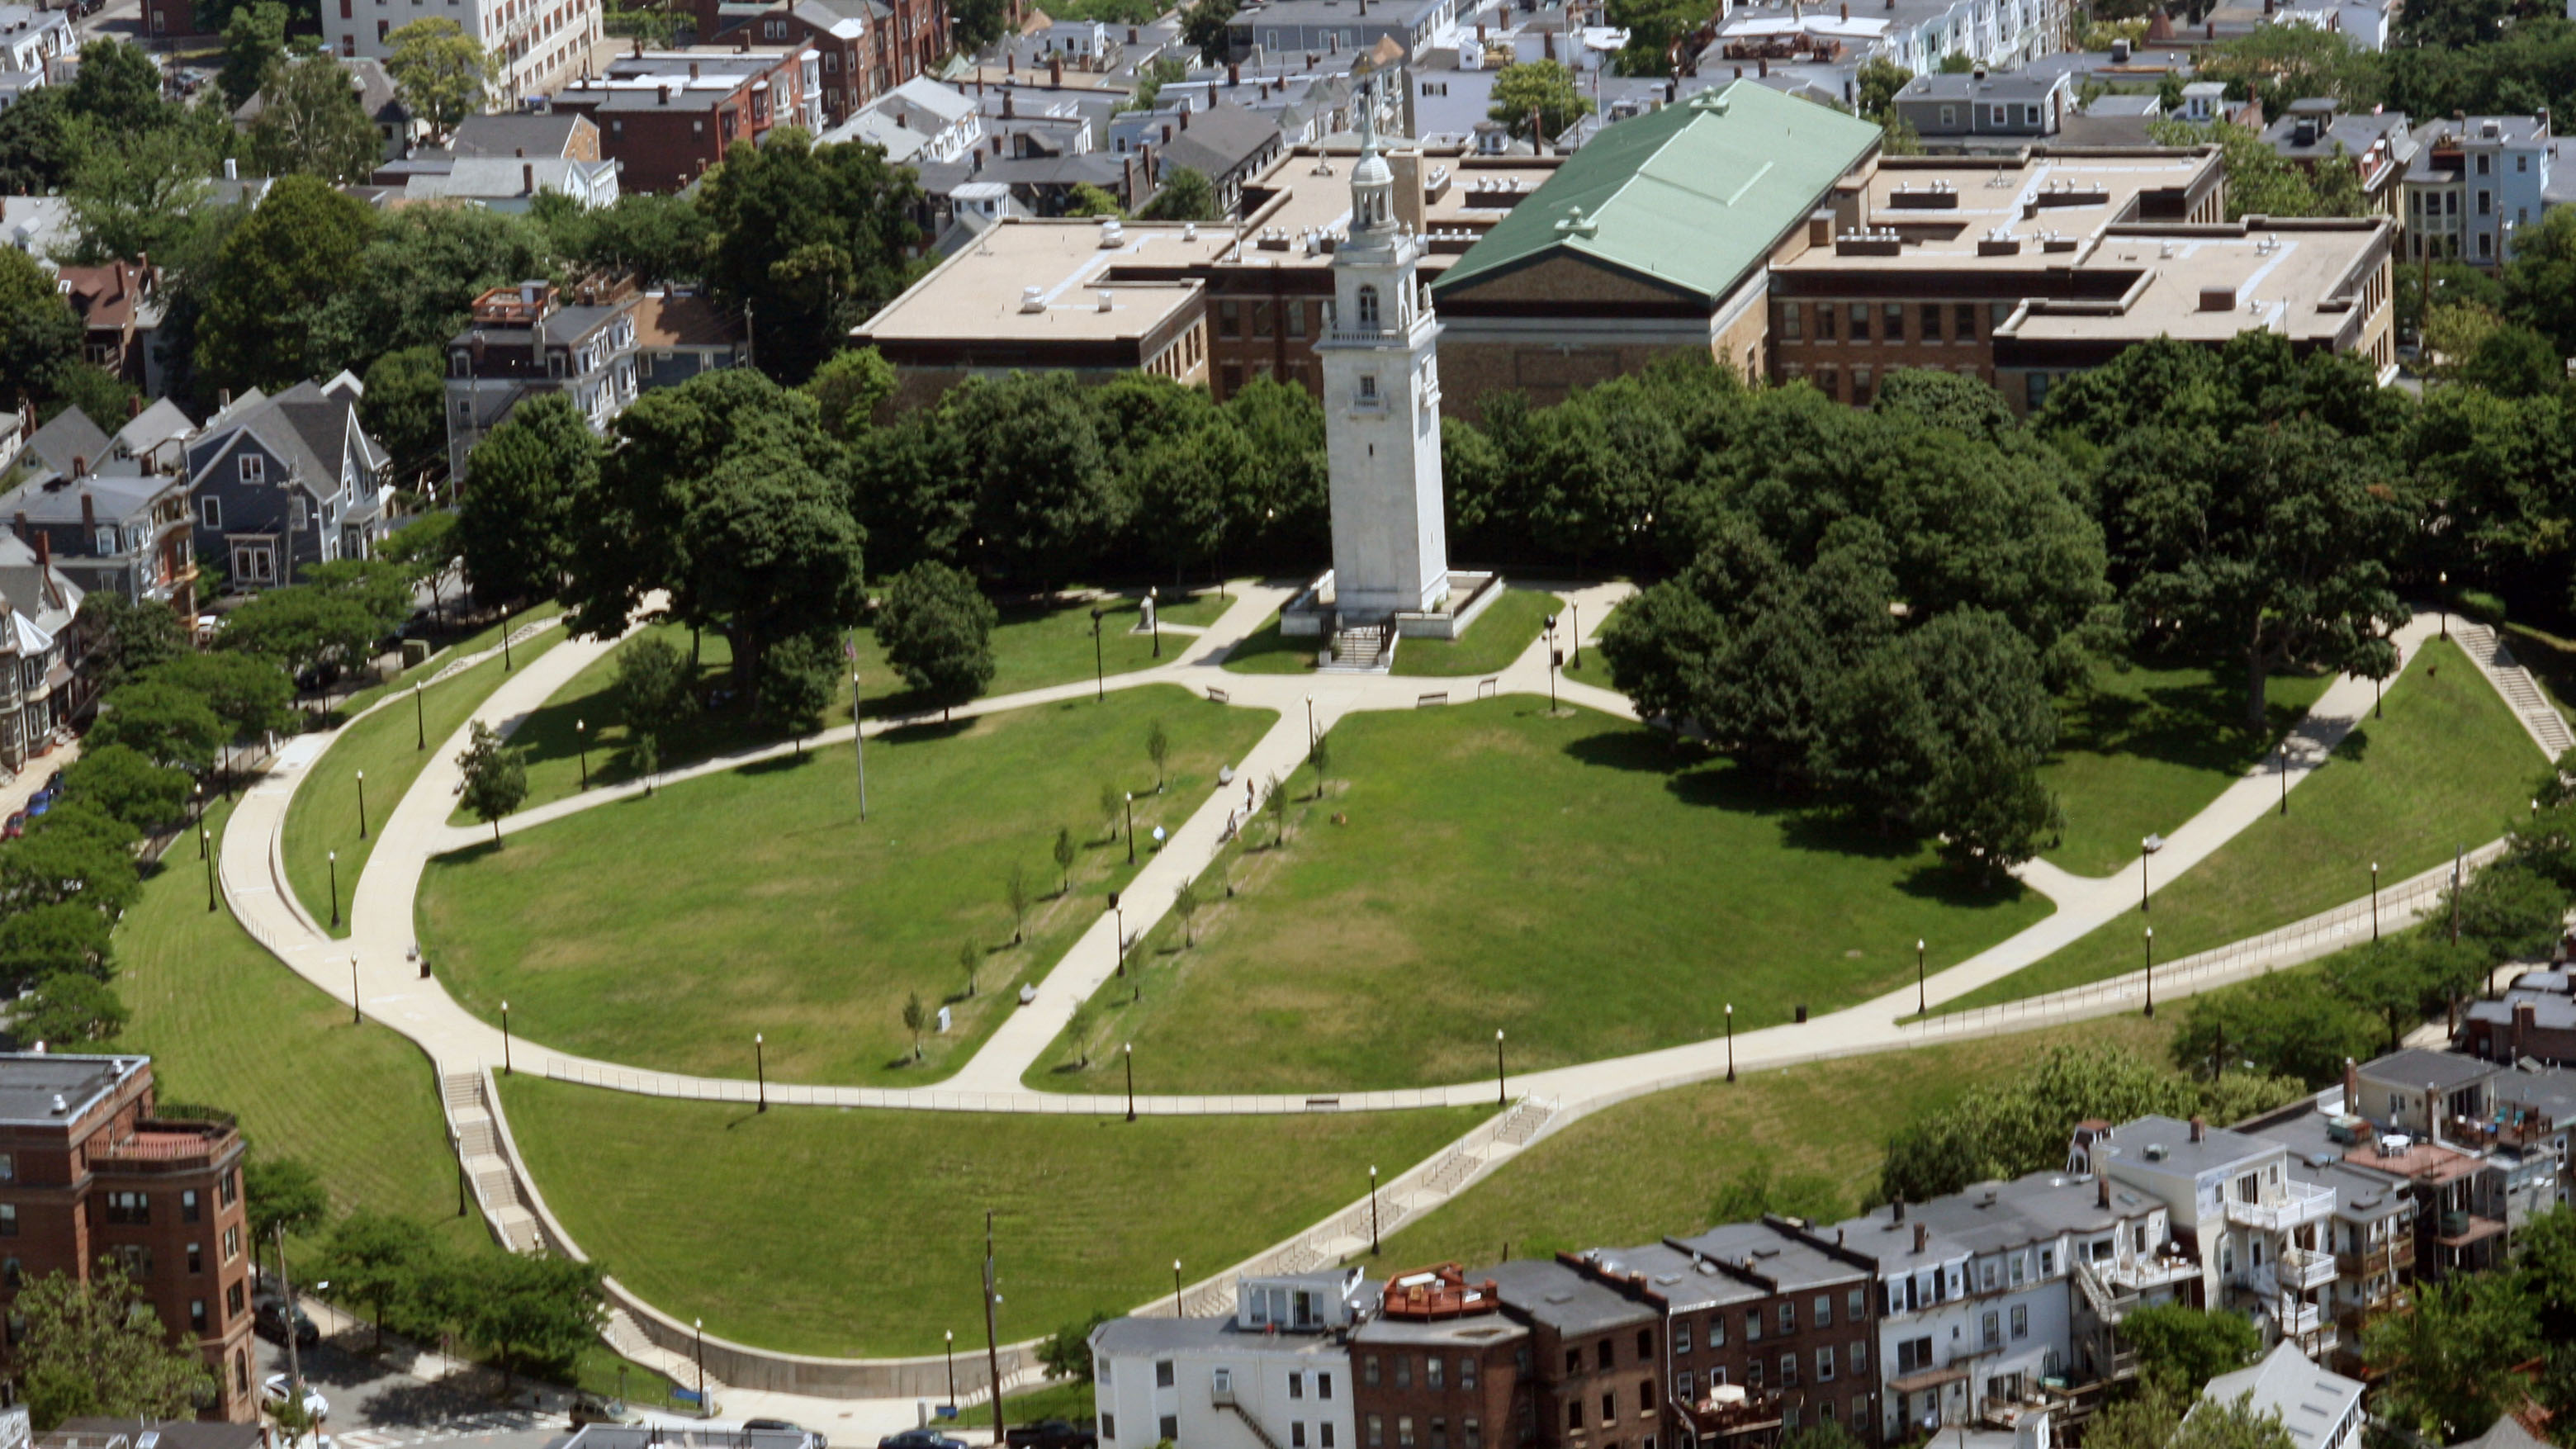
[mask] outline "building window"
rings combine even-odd
[[[1469,1417],[1462,1420],[1461,1429],[1461,1449],[1482,1449],[1480,1421],[1477,1417]]]
[[[1650,1328],[1638,1330],[1637,1337],[1637,1356],[1640,1362],[1650,1362],[1653,1357],[1652,1332]]]
[[[1412,1367],[1413,1361],[1410,1355],[1400,1355],[1395,1358],[1394,1367],[1394,1384],[1397,1389],[1411,1388],[1413,1378]]]
[[[1763,1388],[1763,1366],[1760,1358],[1751,1358],[1747,1360],[1745,1386],[1749,1391],[1758,1392]]]
[[[1412,1449],[1416,1442],[1414,1420],[1411,1415],[1400,1415],[1397,1419],[1396,1427],[1397,1437],[1397,1449]]]
[[[1652,1378],[1640,1380],[1638,1387],[1638,1414],[1642,1416],[1651,1416],[1655,1410],[1655,1386]]]
[[[2475,157],[2475,165],[2476,175],[2488,175],[2491,168],[2491,159],[2489,155],[2482,153]]]
[[[1956,106],[1944,104],[1939,108],[1939,125],[1941,130],[1946,131],[1956,130]]]
[[[1333,1378],[1330,1372],[1318,1372],[1317,1377],[1317,1398],[1329,1402],[1333,1397]],[[1327,1436],[1325,1443],[1326,1449],[1330,1449],[1329,1426],[1325,1431]]]
[[[1105,1413],[1101,1414],[1100,1423],[1101,1427],[1100,1438],[1114,1443],[1116,1438],[1116,1421],[1114,1413]]]
[[[1981,1314],[1981,1332],[1980,1343],[1982,1347],[1993,1347],[2000,1343],[2000,1319],[1996,1312],[1990,1310]]]
[[[237,456],[237,473],[240,481],[248,483],[264,482],[264,456],[254,452],[246,451]]]
[[[1448,1449],[1446,1423],[1445,1417],[1434,1416],[1430,1421],[1428,1449]]]
[[[1866,406],[1870,403],[1872,395],[1873,369],[1865,367],[1859,367],[1852,370],[1852,391],[1851,402],[1856,406]]]
[[[19,1234],[18,1210],[15,1204],[0,1204],[0,1237],[15,1237]]]
[[[2027,1305],[2014,1305],[2010,1311],[2011,1336],[2015,1341],[2028,1337]]]
[[[240,1281],[236,1281],[227,1287],[225,1299],[227,1317],[238,1318],[244,1310],[244,1284]]]
[[[1850,303],[1849,339],[1857,344],[1870,341],[1870,306],[1864,303]]]
[[[1942,340],[1942,306],[1936,303],[1926,303],[1921,306],[1920,313],[1918,340],[1924,342],[1938,342]]]
[[[1687,1369],[1677,1370],[1675,1377],[1676,1396],[1686,1403],[1692,1400],[1695,1378],[1693,1371]]]
[[[1308,336],[1309,321],[1307,313],[1310,304],[1301,301],[1286,303],[1283,308],[1286,323],[1285,332],[1290,339],[1302,340]]]
[[[1723,1313],[1712,1313],[1707,1323],[1706,1347],[1712,1350],[1723,1348],[1727,1342],[1726,1325]]]
[[[1693,1351],[1691,1322],[1686,1318],[1676,1320],[1673,1331],[1673,1349],[1676,1354],[1687,1354]]]
[[[1437,1356],[1431,1356],[1425,1360],[1425,1387],[1436,1392],[1444,1387],[1444,1360]]]
[[[1835,1358],[1834,1349],[1829,1345],[1816,1349],[1816,1367],[1815,1376],[1818,1383],[1831,1382],[1835,1376]]]
[[[1840,399],[1838,372],[1834,367],[1818,367],[1815,376],[1815,385],[1824,396],[1836,400]],[[1759,1314],[1748,1315],[1748,1329],[1747,1342],[1758,1341],[1760,1333]]]
[[[1367,1449],[1383,1449],[1383,1424],[1381,1416],[1377,1414],[1369,1414],[1366,1420],[1366,1439]]]
[[[1851,1370],[1856,1376],[1865,1375],[1868,1369],[1868,1343],[1864,1338],[1850,1342],[1847,1357]]]
[[[1799,303],[1791,302],[1782,304],[1780,326],[1783,339],[1787,341],[1803,341],[1802,326],[1802,307]]]
[[[1163,1415],[1158,1418],[1158,1438],[1165,1441],[1178,1441],[1178,1421],[1176,1415]]]
[[[1372,285],[1362,285],[1357,290],[1355,297],[1355,307],[1359,327],[1373,329],[1379,326],[1380,316],[1380,307],[1377,289]]]
[[[1601,1396],[1601,1425],[1605,1430],[1615,1427],[1617,1413],[1615,1403],[1615,1393],[1605,1391]]]
[[[237,1225],[225,1228],[223,1236],[223,1261],[229,1263],[240,1256],[240,1229]]]
[[[1882,308],[1882,339],[1892,343],[1903,342],[1905,306],[1899,303],[1887,303]]]
[[[1173,1387],[1175,1382],[1174,1365],[1170,1360],[1158,1360],[1155,1365],[1155,1375],[1156,1387],[1161,1388]]]
[[[1291,1423],[1290,1449],[1306,1449],[1307,1442],[1305,1421],[1295,1421]]]
[[[1836,341],[1837,325],[1837,309],[1831,304],[1819,304],[1816,309],[1817,337],[1818,342],[1832,342]]]
[[[201,1299],[191,1299],[189,1309],[189,1314],[192,1331],[201,1336],[207,1332],[207,1321],[206,1302]]]
[[[1471,1357],[1462,1357],[1458,1363],[1458,1374],[1459,1386],[1462,1391],[1472,1392],[1476,1390],[1478,1382],[1478,1361]]]
[[[2048,374],[2035,372],[2028,375],[2025,381],[2026,409],[2031,412],[2039,412],[2045,405],[2048,388]]]
[[[194,1242],[186,1244],[187,1271],[193,1276],[203,1273],[203,1258],[201,1244]]]
[[[1779,1387],[1786,1388],[1795,1387],[1798,1382],[1798,1360],[1795,1353],[1783,1353],[1779,1358]]]
[[[2481,216],[2492,215],[2492,192],[2482,189],[2477,192],[2476,214]]]
[[[148,1224],[150,1220],[148,1195],[141,1192],[120,1191],[107,1193],[106,1221],[111,1224],[136,1225]]]
[[[14,1167],[14,1153],[0,1153],[0,1182],[12,1182],[16,1181]]]
[[[1320,1442],[1319,1449],[1336,1449],[1335,1426],[1330,1420],[1320,1423]]]
[[[181,1191],[181,1221],[189,1223],[201,1222],[201,1209],[200,1196],[197,1190],[190,1189]]]

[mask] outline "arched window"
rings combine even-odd
[[[1380,324],[1379,296],[1374,285],[1362,285],[1356,291],[1356,301],[1359,327],[1366,329],[1376,329]]]

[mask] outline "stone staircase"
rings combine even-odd
[[[1385,673],[1391,670],[1396,651],[1397,635],[1392,623],[1339,629],[1332,635],[1329,649],[1318,666],[1319,673]]]
[[[479,1070],[446,1073],[441,1080],[442,1099],[459,1159],[476,1198],[497,1235],[511,1251],[532,1252],[544,1246],[537,1218],[503,1154]]]
[[[2576,730],[2572,730],[2527,669],[2523,668],[2491,627],[2455,618],[2449,627],[2452,636],[2508,702],[2541,749],[2554,761],[2576,745]]]
[[[623,1307],[612,1301],[608,1306],[601,1337],[620,1356],[658,1372],[680,1388],[694,1390],[703,1381],[711,1410],[725,1386],[713,1376],[703,1374],[694,1356],[663,1348],[652,1341],[638,1321]]]

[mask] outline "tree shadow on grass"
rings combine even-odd
[[[2139,696],[2087,689],[2060,701],[2061,724],[2057,757],[2077,752],[2145,758],[2199,770],[2233,774],[2248,768],[2304,715],[2305,707],[2267,699],[2267,724],[2263,730],[2248,730],[2242,722],[2243,684],[2239,672],[2213,665],[2202,680],[2151,686]]]

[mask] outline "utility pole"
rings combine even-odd
[[[297,1413],[302,1413],[304,1397],[295,1321],[297,1307],[285,1248],[284,1223],[273,1224],[273,1234],[278,1260],[281,1294],[285,1311],[285,1338],[289,1361],[289,1380],[290,1402]]]
[[[993,1413],[993,1445],[1000,1446],[1006,1443],[1001,1377],[998,1368],[998,1354],[995,1312],[997,1282],[993,1246],[992,1210],[986,1212],[987,1249],[983,1271],[984,1310],[987,1332],[988,1371]]]

